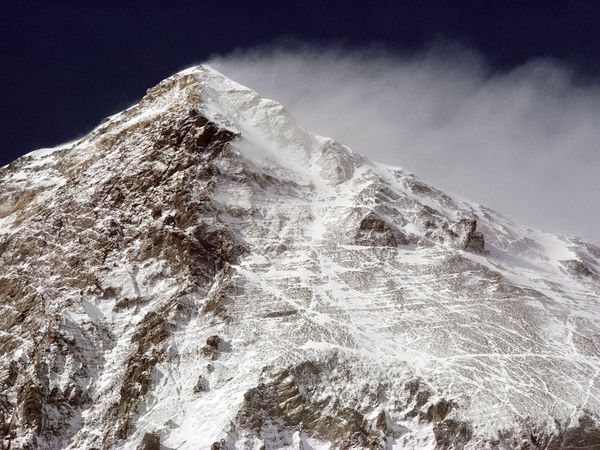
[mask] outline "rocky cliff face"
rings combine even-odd
[[[161,82],[135,106],[106,120],[80,141],[27,155],[0,170],[0,385],[0,423],[3,448],[70,449],[382,448],[600,448],[600,249],[573,238],[552,235],[517,225],[489,209],[446,195],[400,169],[375,164],[334,141],[307,133],[281,106],[205,67],[195,67]]]

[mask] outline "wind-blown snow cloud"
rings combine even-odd
[[[491,71],[476,53],[446,44],[415,55],[397,55],[378,49],[347,50],[342,48],[276,47],[248,50],[213,59],[208,63],[229,77],[258,91],[261,95],[281,102],[311,131],[332,137],[375,160],[401,166],[441,188],[494,208],[514,219],[545,230],[578,235],[600,244],[600,86],[592,84],[578,85],[568,68],[548,60],[536,60],[502,73]]]

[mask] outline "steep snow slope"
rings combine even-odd
[[[600,446],[600,313],[600,249],[575,239],[525,228],[486,208],[440,192],[398,168],[375,164],[344,146],[304,130],[281,106],[201,65],[175,75],[149,91],[139,104],[108,119],[80,141],[26,155],[0,170],[0,273],[1,417],[5,444],[15,448],[270,448],[567,448]]]

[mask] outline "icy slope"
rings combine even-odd
[[[201,65],[175,75],[149,91],[139,104],[106,120],[79,142],[27,155],[0,170],[0,276],[1,414],[5,444],[15,448],[178,448],[519,448],[564,448],[600,445],[598,418],[600,400],[600,249],[573,238],[556,236],[520,226],[486,208],[444,194],[398,168],[374,164],[344,146],[304,130],[283,107]]]

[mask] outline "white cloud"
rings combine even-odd
[[[332,137],[375,160],[401,166],[443,189],[492,207],[512,218],[541,229],[577,235],[600,244],[600,86],[591,84],[578,85],[567,68],[548,60],[536,60],[502,73],[491,71],[476,53],[451,45],[439,45],[415,55],[398,55],[375,47],[356,50],[334,47],[322,48],[298,46],[244,50],[208,62],[229,77],[258,91],[261,95],[281,102],[311,131]]]

